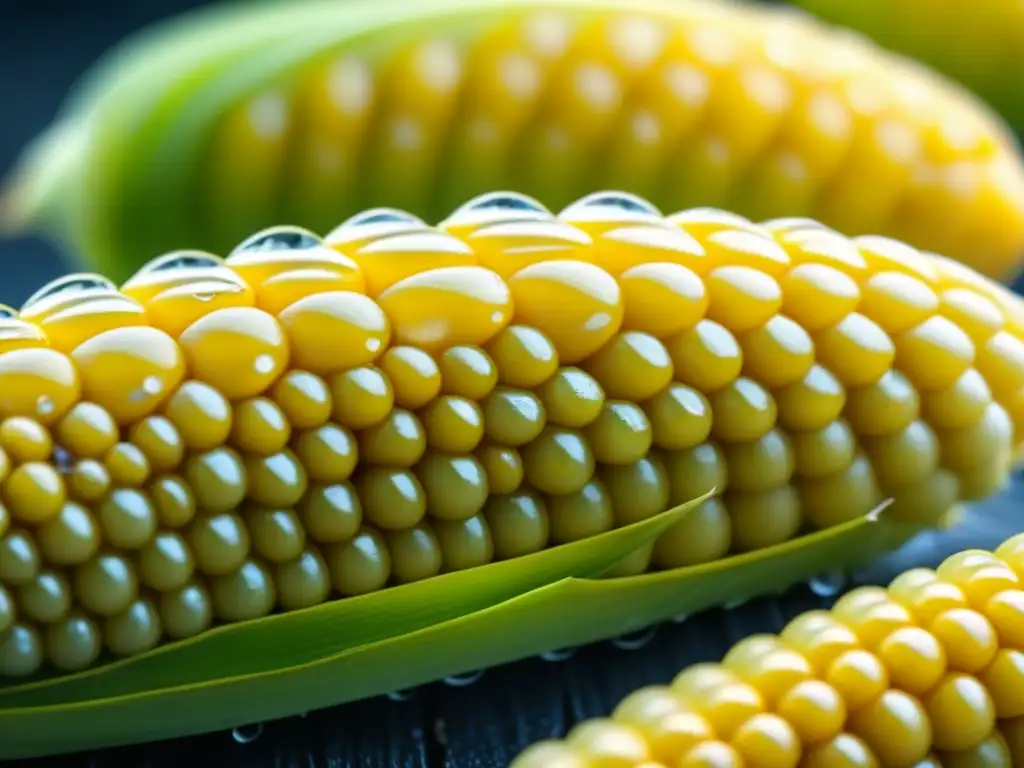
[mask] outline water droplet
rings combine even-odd
[[[185,250],[166,254],[153,260],[142,268],[141,273],[163,272],[182,269],[211,268],[218,267],[223,263],[221,259],[215,255],[199,251],[189,251]]]
[[[343,226],[356,226],[387,223],[399,223],[424,224],[422,220],[406,212],[389,208],[375,208],[354,215],[344,222]]]
[[[193,292],[193,298],[201,302],[208,302],[212,301],[216,298],[216,294],[213,292]]]
[[[275,364],[272,356],[268,354],[265,354],[258,356],[254,362],[254,370],[260,374],[269,374],[273,369]]]
[[[599,193],[592,196],[588,201],[590,206],[617,208],[626,211],[658,215],[657,209],[649,202],[637,196],[626,193],[611,192],[609,193]]]
[[[156,395],[160,394],[163,388],[163,383],[160,377],[153,375],[145,378],[142,385],[142,390],[149,395]]]
[[[454,687],[466,687],[471,685],[480,680],[484,674],[484,670],[475,670],[464,673],[448,676],[443,679],[444,684]]]
[[[43,395],[36,400],[36,409],[38,414],[44,416],[52,414],[55,408],[55,403],[49,396]]]
[[[107,278],[97,274],[88,274],[82,273],[63,276],[52,281],[41,288],[28,299],[22,307],[23,311],[46,299],[59,294],[76,292],[83,293],[106,290],[112,291],[116,289],[115,285]]]
[[[576,647],[571,647],[569,648],[561,649],[542,653],[539,658],[548,662],[560,662],[568,660],[576,653]]]
[[[234,741],[240,744],[248,744],[257,740],[263,734],[263,726],[260,722],[252,725],[237,727],[233,729],[231,734]]]
[[[311,232],[302,228],[286,226],[277,226],[259,232],[244,241],[235,249],[235,253],[248,252],[263,252],[283,250],[298,250],[314,248],[320,244],[321,240]]]
[[[738,598],[725,602],[722,607],[726,610],[732,610],[741,607],[749,602],[749,598]]]
[[[367,350],[372,353],[377,352],[381,348],[382,344],[381,340],[377,338],[372,338],[367,340],[366,345]]]
[[[497,323],[501,322],[504,316],[502,312],[496,311],[491,315],[492,322]]]
[[[657,632],[657,627],[649,627],[649,628],[617,637],[611,640],[611,644],[618,649],[630,651],[641,649],[653,641]]]
[[[832,597],[840,593],[845,588],[847,581],[846,573],[839,569],[833,569],[818,575],[812,578],[808,581],[808,586],[814,595],[821,597]]]
[[[446,746],[448,742],[446,723],[443,719],[436,719],[433,724],[433,733],[435,741],[442,746]]]
[[[415,689],[404,689],[387,693],[386,696],[389,700],[396,702],[403,702],[411,700],[415,694]]]
[[[74,460],[70,452],[60,446],[56,446],[53,451],[52,460],[57,470],[62,473],[69,473],[74,465]]]
[[[681,613],[675,615],[671,617],[670,621],[675,624],[681,624],[685,622],[691,618],[692,614],[688,613]]]
[[[539,202],[523,195],[509,192],[486,193],[466,204],[466,208],[473,210],[513,210],[545,212],[544,208]]]

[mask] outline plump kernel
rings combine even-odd
[[[106,455],[103,462],[110,476],[112,483],[117,486],[134,487],[140,487],[150,476],[151,467],[146,455],[139,447],[132,443],[120,442],[113,447]]]
[[[834,326],[855,309],[860,299],[860,293],[857,283],[842,272],[826,264],[812,262],[794,266],[781,282],[783,294],[783,312],[810,332],[820,331]]]
[[[540,496],[531,492],[520,490],[503,496],[492,496],[486,504],[483,513],[492,533],[495,558],[500,560],[517,557],[541,550],[548,545],[550,533],[550,523],[547,508]]]
[[[76,456],[95,459],[109,451],[118,438],[118,427],[111,415],[95,403],[83,400],[77,403],[68,414],[56,424],[54,435],[59,444]]]
[[[440,369],[432,356],[416,347],[406,346],[393,346],[388,349],[378,363],[381,370],[391,383],[396,404],[411,410],[415,410],[424,406],[431,401],[440,393],[442,384]]]
[[[600,385],[608,397],[636,402],[650,398],[669,384],[673,374],[673,363],[667,351],[660,341],[651,335],[635,331],[628,331],[618,334],[586,361],[585,368]]]
[[[261,394],[272,385],[285,370],[289,354],[289,341],[282,327],[272,315],[252,307],[230,307],[216,310],[198,319],[181,334],[179,341],[190,371],[198,379],[217,389],[228,400],[238,400]]]
[[[285,412],[272,400],[265,397],[254,397],[236,404],[233,410],[232,427],[229,437],[230,442],[240,450],[265,456],[279,452],[286,446],[290,438],[292,426],[287,419]]]
[[[296,455],[310,478],[314,480],[328,482],[340,482],[348,479],[355,470],[358,463],[358,443],[352,432],[344,427],[334,423],[328,423],[320,427],[298,434],[292,444]]]
[[[288,340],[291,362],[294,366],[323,376],[372,363],[387,349],[390,338],[390,324],[382,309],[370,297],[351,291],[337,291],[311,294],[289,305],[276,316]]]
[[[668,340],[666,345],[672,358],[676,380],[693,387],[706,394],[716,391],[728,385],[739,376],[743,365],[742,349],[733,334],[725,327],[710,319],[704,319],[691,328]]]
[[[667,569],[712,562],[724,556],[730,549],[732,537],[732,526],[731,519],[722,501],[717,498],[710,498],[699,505],[690,513],[660,536],[653,549],[652,562],[660,568]]]
[[[419,415],[426,433],[426,441],[428,446],[436,450],[454,453],[468,453],[475,449],[484,436],[484,415],[479,405],[467,398],[446,395],[438,398],[428,405]]]
[[[81,375],[83,397],[101,406],[121,425],[129,424],[153,412],[182,381],[186,370],[187,351],[161,330],[151,327],[135,326],[116,328],[106,331],[85,341],[70,354]]]
[[[53,441],[48,431],[40,423],[25,417],[11,417],[0,422],[0,445],[11,460],[16,463],[22,463],[34,461],[46,461],[50,456],[53,446]]]
[[[446,349],[440,356],[438,363],[442,381],[441,391],[446,394],[460,396],[477,401],[487,396],[498,382],[498,373],[494,362],[484,350],[471,346],[457,346]]]
[[[491,494],[500,496],[510,494],[517,490],[523,482],[524,474],[522,459],[518,451],[514,448],[491,444],[483,444],[475,452],[475,456],[482,466],[487,477],[488,486]]]
[[[153,316],[135,310],[130,325],[63,328],[54,346],[0,347],[0,583],[20,647],[11,668],[83,668],[103,650],[131,655],[166,639],[191,637],[214,625],[289,610],[524,555],[651,518],[669,507],[712,495],[608,576],[700,565],[858,519],[892,495],[891,516],[914,525],[936,525],[957,503],[994,494],[1007,481],[1024,422],[1024,346],[1012,296],[944,260],[880,238],[848,239],[807,219],[759,224],[714,208],[665,217],[639,198],[607,193],[568,207],[564,218],[500,219],[444,235],[411,218],[337,235],[359,258],[292,248],[225,263],[212,255],[172,254],[127,289]],[[809,766],[865,756],[909,758],[917,731],[899,748],[875,743],[870,723],[901,724],[884,700],[869,717],[867,692],[903,691],[937,717],[961,715],[981,732],[988,721],[962,709],[969,677],[990,689],[995,711],[1021,716],[1001,680],[1020,668],[1010,651],[1024,639],[1024,555],[1009,547],[1000,565],[975,554],[949,562],[921,582],[894,583],[889,600],[836,609],[844,620],[788,641],[815,674],[806,680],[777,652],[687,718],[661,720],[622,723],[670,745],[709,728],[680,755],[653,750],[643,760],[696,766],[719,760],[781,766],[792,763],[794,738]],[[30,600],[30,612],[14,615],[20,594],[43,596],[57,573],[67,573],[71,603]],[[927,744],[922,761],[968,755],[980,745]],[[58,328],[38,305],[19,323]],[[928,699],[954,676],[947,695]]]
[[[206,451],[220,446],[227,440],[232,424],[232,410],[225,396],[212,386],[204,382],[196,380],[190,380],[183,383],[170,398],[164,406],[163,413],[176,427],[187,448],[193,451]]]
[[[321,426],[329,419],[332,409],[331,394],[324,380],[311,372],[293,369],[285,373],[271,388],[269,395],[283,413],[286,421],[293,430],[308,429]]]
[[[535,387],[549,378],[557,369],[559,360],[554,345],[541,331],[528,325],[520,325],[512,324],[503,329],[488,343],[486,350],[495,364],[500,382],[508,386],[527,388]]]
[[[391,384],[383,372],[374,367],[364,366],[337,374],[329,379],[328,383],[330,387],[333,403],[332,416],[335,421],[352,429],[363,429],[384,421],[394,405],[394,392]]]
[[[62,477],[51,464],[34,461],[17,466],[9,475],[2,486],[4,504],[14,519],[32,525],[38,524],[50,519],[59,512],[66,499],[66,488]]]
[[[817,361],[828,369],[847,387],[865,386],[874,382],[891,369],[896,355],[895,345],[885,331],[864,315],[855,312],[847,315],[835,325],[814,334]]]
[[[154,414],[134,424],[129,433],[130,443],[141,452],[151,469],[158,472],[171,471],[177,468],[183,460],[185,451],[184,442],[173,423],[165,416]],[[105,455],[109,465],[110,451]]]

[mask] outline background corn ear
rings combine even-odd
[[[852,3],[841,0],[791,0],[797,5],[829,21],[859,30],[886,47],[918,59],[961,82],[987,100],[1019,130],[1024,128],[1024,107],[1015,84],[1024,67],[1024,8],[1012,0],[986,0],[975,3],[949,2],[931,2],[927,0],[868,0]]]
[[[36,227],[60,235],[95,268],[120,280],[160,251],[189,247],[224,252],[249,232],[286,220],[323,232],[360,208],[388,203],[435,221],[470,196],[498,188],[516,188],[557,209],[591,189],[615,187],[641,194],[669,211],[696,205],[723,205],[758,219],[781,215],[811,215],[848,234],[877,231],[957,258],[998,279],[1014,273],[1024,240],[1024,169],[1008,127],[966,92],[917,65],[883,52],[859,38],[782,11],[715,2],[536,0],[451,1],[442,5],[405,2],[330,3],[310,2],[212,9],[154,30],[116,53],[94,74],[10,181],[3,209],[8,228]]]

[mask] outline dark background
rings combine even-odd
[[[480,679],[447,681],[390,699],[385,697],[286,720],[189,739],[32,763],[40,765],[111,766],[236,766],[278,768],[340,768],[344,766],[412,768],[502,768],[528,743],[564,732],[579,719],[607,714],[622,696],[643,684],[668,681],[680,668],[695,661],[717,659],[740,637],[756,632],[778,631],[790,617],[808,608],[827,605],[830,599],[823,583],[796,589],[784,600],[759,600],[732,611],[716,611],[616,643],[608,642],[578,650],[570,658],[558,660],[533,659],[486,672]],[[110,44],[138,27],[175,12],[204,4],[197,0],[0,0],[0,176],[10,166],[20,148],[49,123],[69,86]],[[970,546],[993,546],[1020,528],[1024,483],[1017,482],[1005,495],[970,510],[963,523],[950,533],[924,535],[857,579],[884,583],[897,571],[919,564],[937,564],[946,554]],[[18,305],[39,285],[65,271],[55,250],[45,243],[24,238],[0,242],[0,302]]]

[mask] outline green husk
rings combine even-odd
[[[258,659],[250,674],[218,675],[201,682],[191,673],[191,681],[170,683],[183,660],[173,651],[141,657],[152,660],[130,684],[123,674],[116,688],[104,686],[102,670],[87,691],[81,675],[68,687],[51,684],[10,688],[0,698],[0,758],[11,759],[162,739],[233,727],[360,699],[425,683],[440,677],[501,664],[556,648],[593,642],[635,630],[679,614],[687,614],[735,600],[778,591],[828,569],[855,566],[890,548],[902,531],[881,508],[865,518],[764,550],[707,565],[618,579],[556,577],[544,585],[466,613],[399,630],[395,621],[389,633],[364,631],[331,654],[326,645],[319,646],[321,657],[297,665],[276,658],[261,638],[271,624],[288,619],[288,615],[231,628]],[[640,546],[696,505],[700,499],[630,528],[633,545]],[[210,668],[226,662],[243,647],[240,642],[205,645],[197,641],[191,662]],[[305,611],[323,615],[323,626],[342,630],[346,600]],[[307,629],[290,634],[293,646],[312,636]],[[606,546],[604,554],[622,556],[627,548]],[[445,577],[422,583],[436,590]],[[614,565],[614,558],[603,557],[604,568]],[[479,576],[488,566],[466,574]]]
[[[598,576],[637,549],[650,542],[699,504],[703,498],[676,507],[652,518],[596,536],[521,557],[317,606],[248,622],[227,625],[182,642],[171,643],[139,656],[76,673],[0,688],[0,708],[65,703],[123,695],[153,689],[193,685],[298,666],[479,611],[563,578]]]

